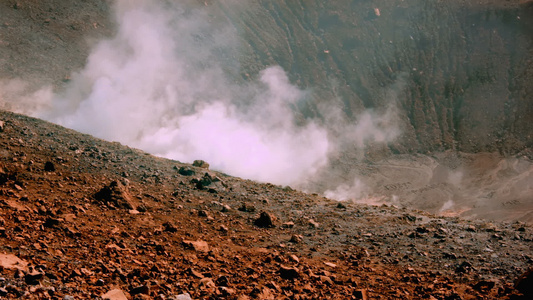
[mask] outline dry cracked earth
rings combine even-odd
[[[531,299],[533,283],[528,269],[533,263],[531,224],[470,221],[390,206],[370,206],[336,201],[274,185],[257,183],[209,170],[207,162],[198,161],[191,165],[156,157],[122,145],[101,140],[36,119],[8,112],[0,112],[0,298],[13,299],[359,299]]]

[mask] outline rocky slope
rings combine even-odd
[[[0,261],[1,266],[0,294],[3,298],[46,299],[188,299],[186,293],[195,299],[519,299],[520,291],[531,294],[528,283],[516,279],[531,266],[532,228],[524,223],[492,223],[441,217],[422,212],[386,206],[369,206],[337,202],[274,185],[257,183],[210,171],[205,163],[198,162],[193,166],[160,158],[114,143],[110,143],[38,120],[1,111],[0,154]]]
[[[371,206],[335,201],[269,184],[261,184],[209,170],[200,162],[193,166],[161,158],[34,119],[2,111],[0,117],[0,297],[32,299],[190,299],[232,299],[521,299],[531,298],[531,277],[518,278],[532,265],[532,233],[530,224],[513,220],[532,222],[531,149],[531,59],[532,1],[371,1],[255,1],[240,6],[238,1],[188,1],[188,5],[205,9],[213,23],[230,24],[242,38],[240,46],[218,52],[218,59],[237,82],[253,78],[268,65],[280,64],[300,88],[312,88],[316,98],[297,108],[304,117],[323,117],[323,105],[339,106],[353,122],[362,110],[384,111],[392,103],[398,108],[402,136],[392,143],[359,149],[346,144],[328,169],[307,190],[321,192],[362,177],[370,189],[391,199],[376,199],[375,203],[390,202],[400,195],[402,207],[416,207],[436,213],[511,220],[505,223],[445,217],[389,205]],[[73,73],[83,68],[91,45],[101,38],[112,36],[116,29],[108,1],[0,0],[0,107],[11,110],[10,104],[33,104],[32,99],[17,98],[46,83],[61,91]]]
[[[179,41],[188,45],[176,47],[193,66],[183,72],[201,72],[214,66],[223,66],[225,79],[242,83],[233,87],[244,90],[267,66],[280,65],[295,85],[309,91],[310,99],[293,104],[297,123],[310,118],[324,126],[335,149],[328,158],[329,164],[302,188],[315,193],[335,192],[336,198],[346,198],[336,191],[351,192],[351,199],[377,197],[386,202],[433,212],[491,219],[532,221],[533,170],[531,146],[533,108],[531,99],[532,11],[531,1],[382,1],[250,1],[245,4],[233,1],[182,1],[183,18],[190,21],[195,10],[200,17],[184,30],[176,29]],[[83,68],[91,48],[100,40],[114,36],[117,26],[111,7],[113,2],[102,1],[64,2],[55,0],[39,1],[1,0],[0,5],[0,106],[5,109],[35,114],[35,107],[46,106],[38,101],[53,89],[59,93],[70,86],[71,106],[77,105],[90,83],[76,81],[73,89],[71,77]],[[367,138],[351,137],[349,131],[372,131],[372,125],[380,134],[395,136],[379,143],[371,132]],[[212,99],[212,91],[228,93],[222,86],[198,85]],[[365,116],[374,116],[370,129],[365,129]],[[164,109],[173,111],[192,109],[172,106]],[[50,89],[31,92],[43,85],[51,85]],[[117,141],[121,135],[105,134]],[[196,85],[185,78],[183,85]],[[143,135],[143,129],[128,135]],[[121,73],[113,76],[120,78],[129,74]],[[159,111],[161,120],[169,117]],[[109,58],[100,56],[92,59],[104,60]],[[356,189],[358,181],[365,189]],[[237,97],[248,97],[245,91]],[[121,119],[111,113],[109,118]]]

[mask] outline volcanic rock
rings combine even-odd
[[[304,236],[298,235],[292,235],[290,241],[290,242],[295,243],[300,243],[302,241],[303,237]]]
[[[99,191],[94,195],[94,198],[99,201],[117,208],[122,208],[130,210],[135,209],[133,204],[132,199],[128,192],[126,187],[118,181],[112,181],[109,185],[105,186]]]
[[[184,240],[183,243],[184,246],[190,249],[192,249],[198,252],[208,252],[209,250],[209,246],[207,242],[199,240],[197,241],[192,241]]]
[[[347,208],[346,205],[340,202],[339,202],[336,207],[336,208],[341,209],[345,209]]]
[[[309,225],[313,228],[318,228],[320,227],[319,223],[312,219],[309,219],[308,224],[309,222]]]
[[[281,264],[279,271],[280,277],[286,279],[294,279],[300,277],[300,272],[298,268],[294,267],[289,267],[282,265]]]
[[[218,289],[222,295],[226,297],[229,296],[234,295],[236,293],[235,289],[224,286],[219,286]]]
[[[251,294],[254,295],[257,299],[266,300],[273,300],[276,298],[272,290],[266,287],[261,288],[263,289],[254,289]]]
[[[43,273],[36,271],[34,271],[30,273],[27,273],[24,277],[25,282],[30,285],[35,285],[39,284],[39,280],[45,275]]]
[[[65,219],[59,218],[48,217],[44,223],[43,226],[49,228],[55,227],[61,224],[64,220]]]
[[[206,169],[209,169],[209,164],[206,162],[202,160],[196,160],[193,162],[193,166]]]
[[[177,226],[172,223],[173,222],[168,221],[163,224],[164,230],[164,231],[174,233],[178,231],[178,230]]]
[[[191,294],[185,293],[184,294],[174,295],[167,298],[169,300],[192,300],[192,299],[190,295]]]
[[[190,270],[188,270],[190,274],[198,278],[201,278],[199,279],[206,277],[203,274],[191,268],[188,269]]]
[[[188,167],[181,167],[178,169],[178,173],[181,175],[186,176],[191,176],[195,174],[195,172],[192,168]]]
[[[122,290],[118,289],[113,289],[102,295],[103,300],[104,299],[113,300],[128,300],[128,299]]]
[[[129,293],[132,295],[142,294],[149,295],[150,293],[150,288],[146,285],[142,285],[135,287],[131,289],[130,289]]]
[[[217,278],[216,283],[217,286],[222,286],[226,287],[229,286],[229,280],[227,276],[224,275]]]
[[[274,223],[276,219],[277,218],[270,213],[266,212],[262,211],[264,212],[261,212],[259,217],[254,221],[254,224],[259,227],[266,228],[276,227]]]
[[[527,299],[533,299],[533,268],[530,268],[530,269],[520,276],[517,280],[515,284],[515,288],[521,293],[522,293],[526,300]]]
[[[26,270],[28,265],[29,264],[25,261],[12,254],[0,254],[0,267],[7,269],[11,269]]]
[[[48,161],[47,161],[44,166],[44,170],[47,172],[54,172],[56,170],[55,166],[52,162]]]
[[[239,211],[248,212],[255,212],[256,208],[253,205],[246,203],[243,202],[239,208],[238,209]]]
[[[218,230],[222,232],[227,233],[229,231],[228,227],[224,225],[220,225]]]
[[[354,292],[355,299],[367,300],[369,299],[368,296],[367,290],[363,289],[359,289]]]
[[[285,228],[293,228],[295,225],[295,223],[291,221],[287,222],[286,222],[281,225]]]
[[[476,283],[476,284],[472,286],[475,290],[486,293],[492,289],[495,285],[495,283],[496,282],[483,280]]]
[[[211,278],[202,278],[201,280],[200,278],[199,284],[200,288],[208,289],[215,288],[217,287]]]
[[[330,286],[332,286],[334,283],[332,279],[328,276],[324,275],[320,275],[319,277],[321,282]]]
[[[107,299],[174,299],[186,291],[196,299],[250,299],[314,298],[321,299],[363,299],[359,289],[366,288],[371,299],[476,299],[481,296],[489,299],[508,299],[514,293],[526,292],[527,282],[513,287],[511,282],[530,266],[531,227],[524,223],[503,223],[495,221],[488,232],[482,221],[439,216],[406,208],[380,207],[351,203],[342,209],[337,208],[338,203],[320,196],[228,176],[209,171],[212,187],[220,175],[230,187],[217,195],[198,189],[174,171],[175,161],[157,158],[115,143],[109,143],[24,116],[0,112],[0,119],[9,118],[10,123],[29,130],[5,130],[0,137],[0,162],[6,180],[0,186],[0,243],[5,254],[17,258],[10,264],[1,254],[0,298],[61,299],[65,297],[79,299],[97,298],[108,290]],[[131,200],[149,207],[149,211],[131,214],[127,210],[107,209],[119,206],[112,200],[113,194],[126,194]],[[263,230],[254,222],[258,216],[235,210],[222,211],[224,204],[236,208],[242,204],[267,210],[263,226],[286,224]],[[31,167],[43,165],[51,156],[61,163],[61,174]],[[111,179],[127,170],[128,186],[110,185]],[[89,200],[103,186],[108,191],[98,200]],[[320,221],[320,229],[314,229],[307,223],[311,219]],[[442,234],[447,240],[435,239],[433,233]],[[206,223],[205,212],[215,217]],[[476,227],[476,231],[465,231],[470,224]],[[407,237],[410,232],[418,233],[412,238]],[[22,187],[24,191],[17,191],[15,184]],[[84,149],[78,154],[71,149]]]

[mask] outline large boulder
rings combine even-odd
[[[133,204],[132,198],[128,192],[127,187],[118,181],[112,181],[109,185],[105,186],[94,195],[95,199],[104,203],[109,206],[117,208],[131,209],[135,209],[134,202]]]

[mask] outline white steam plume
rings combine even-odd
[[[48,107],[53,96],[53,92],[51,87],[40,88],[36,88],[26,81],[19,79],[13,79],[7,80],[0,80],[0,109],[9,111],[13,111],[24,114],[35,114],[35,112],[40,111]]]
[[[357,116],[355,122],[348,120],[345,114],[337,108],[323,105],[320,111],[333,121],[328,123],[332,147],[331,164],[343,164],[347,161],[341,157],[348,152],[359,160],[363,160],[370,145],[385,145],[394,141],[401,134],[398,108],[396,104],[399,94],[406,87],[405,74],[400,74],[395,83],[385,91],[384,97],[388,104],[383,111],[379,112],[371,110],[365,110]],[[326,185],[324,196],[341,201],[352,201],[369,204],[384,203],[382,195],[373,195],[372,183],[356,172],[348,170],[339,176],[331,175],[330,170],[325,170],[318,181]],[[349,164],[355,165],[353,161],[348,161]]]
[[[367,111],[360,114],[355,124],[350,121],[326,99],[328,107],[321,112],[325,121],[297,118],[294,109],[313,96],[293,85],[279,66],[271,66],[260,72],[257,80],[246,83],[236,78],[239,37],[229,22],[211,18],[206,10],[163,1],[117,0],[113,9],[118,27],[115,37],[99,42],[91,52],[84,69],[73,75],[65,90],[55,96],[50,88],[29,92],[20,81],[0,86],[0,101],[3,107],[42,118],[108,140],[118,141],[154,154],[186,162],[198,159],[206,160],[213,168],[233,175],[276,184],[298,186],[328,165],[329,158],[349,145],[363,149],[367,143],[388,143],[397,136],[394,106],[381,113]],[[353,186],[342,186],[327,194],[333,198],[347,199],[354,196],[360,197],[365,187],[363,182],[356,179]]]
[[[355,178],[352,185],[344,184],[339,185],[333,190],[326,190],[323,195],[328,198],[333,199],[340,201],[344,201],[360,199],[363,197],[367,196],[367,192],[368,187],[359,179]]]
[[[308,96],[305,92],[290,84],[282,68],[274,66],[263,70],[256,82],[238,85],[229,78],[215,53],[219,51],[231,52],[238,41],[230,27],[211,24],[207,14],[199,10],[187,11],[176,6],[163,7],[147,1],[117,1],[115,10],[119,27],[115,37],[99,43],[89,57],[85,69],[74,76],[66,92],[54,99],[51,110],[40,116],[65,126],[109,140],[115,140],[166,157],[186,162],[201,159],[208,161],[213,168],[238,176],[280,184],[296,184],[326,164],[329,144],[326,130],[312,122],[298,126],[291,107]]]

